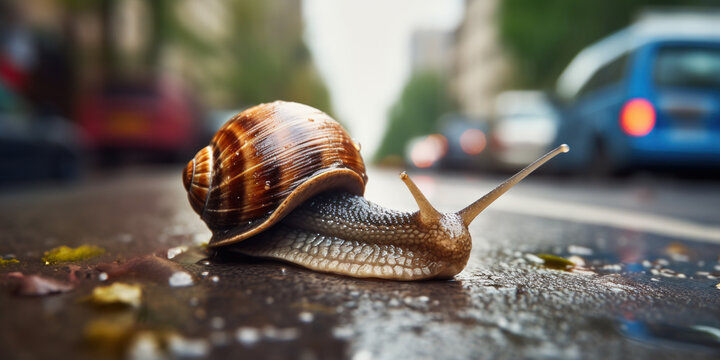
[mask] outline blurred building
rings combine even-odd
[[[451,63],[452,56],[450,56],[453,46],[453,34],[447,31],[430,29],[423,29],[413,33],[411,41],[411,52],[412,72],[427,70],[434,71],[446,75],[450,72],[452,61]]]
[[[467,0],[464,20],[456,31],[453,51],[454,57],[454,70],[451,76],[451,88],[455,95],[463,112],[474,118],[485,118],[492,113],[493,109],[495,96],[502,90],[510,68],[507,57],[503,53],[499,39],[497,12],[500,4],[499,0]]]

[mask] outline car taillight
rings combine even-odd
[[[649,134],[655,126],[656,115],[654,107],[648,100],[640,98],[636,98],[630,100],[624,104],[620,114],[620,124],[623,131],[624,132],[629,135],[639,137]]]

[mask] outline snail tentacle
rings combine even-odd
[[[442,214],[435,209],[416,185],[410,178],[404,170],[400,175],[401,180],[403,181],[410,191],[417,203],[419,208],[420,221],[427,225],[438,222],[442,218]]]
[[[498,198],[523,179],[549,160],[561,153],[565,153],[569,151],[569,146],[564,143],[541,157],[505,181],[476,201],[458,212],[458,213],[467,227],[474,219],[480,213]]]

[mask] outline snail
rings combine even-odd
[[[207,247],[237,252],[252,256],[278,259],[318,271],[355,277],[412,280],[435,278],[450,278],[462,271],[468,260],[472,244],[468,226],[481,211],[518,182],[555,155],[569,150],[568,145],[561,145],[516,174],[478,200],[456,213],[439,213],[428,201],[404,171],[401,177],[420,208],[415,212],[403,212],[387,209],[366,200],[363,195],[367,179],[359,145],[354,142],[340,124],[321,111],[298,103],[277,101],[252,107],[233,117],[215,134],[209,146],[201,149],[185,168],[182,175],[190,204],[213,233]]]

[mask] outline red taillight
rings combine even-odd
[[[466,154],[473,155],[477,155],[481,153],[485,148],[486,144],[486,136],[481,130],[477,129],[467,129],[460,135],[459,141],[461,148]]]
[[[628,101],[623,107],[620,114],[620,124],[623,131],[629,135],[639,137],[649,134],[655,126],[656,115],[654,107],[647,99],[636,98]]]

